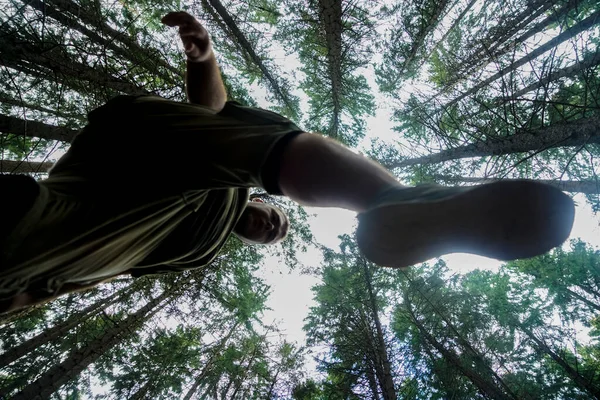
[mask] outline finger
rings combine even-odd
[[[192,51],[195,47],[195,45],[192,39],[190,38],[182,38],[182,42],[184,49],[184,50],[186,53]]]
[[[184,51],[187,53],[192,53],[195,49],[195,47],[193,43],[191,42],[187,42],[189,43],[184,43]]]
[[[210,52],[210,45],[206,42],[201,41],[193,40],[193,38],[182,38],[183,45],[185,53],[190,57],[194,59],[199,59],[197,60],[203,59],[209,56]]]
[[[172,27],[174,26],[178,26],[190,24],[196,21],[194,17],[188,13],[183,11],[179,11],[177,12],[171,12],[162,17],[161,22],[167,25]]]

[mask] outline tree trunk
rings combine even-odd
[[[388,168],[398,168],[419,165],[425,165],[438,163],[446,161],[472,157],[479,157],[520,153],[531,151],[540,151],[552,148],[581,146],[594,143],[600,143],[600,118],[588,118],[553,125],[533,131],[525,131],[497,140],[488,140],[445,150],[429,155],[400,161],[387,165]]]
[[[131,335],[146,321],[167,304],[166,299],[173,295],[173,290],[165,290],[162,294],[148,303],[133,314],[129,315],[126,319],[116,322],[114,327],[99,337],[86,344],[85,347],[73,350],[64,361],[53,366],[36,380],[28,385],[18,394],[12,400],[35,400],[50,399],[53,393],[66,383],[77,377],[82,371],[125,338]]]
[[[212,356],[211,359],[204,367],[200,373],[195,379],[193,384],[190,388],[186,393],[183,399],[184,400],[191,400],[192,396],[194,395],[201,385],[203,380],[211,365],[210,361],[212,361]]]
[[[382,363],[384,375],[381,389],[383,394],[384,400],[393,400],[397,399],[397,395],[393,380],[390,361],[387,352],[382,326],[380,321],[375,297],[372,286],[370,272],[365,260],[361,259],[370,302],[371,313],[375,323],[377,336],[376,340],[378,357]]]
[[[597,387],[589,380],[580,375],[567,361],[562,358],[551,349],[541,340],[534,335],[533,332],[516,320],[515,325],[519,327],[534,343],[538,350],[544,353],[557,363],[578,386],[596,398],[600,400],[600,388]]]
[[[525,94],[545,86],[549,83],[564,77],[569,77],[577,74],[586,69],[596,66],[600,63],[600,51],[596,51],[595,53],[589,54],[582,60],[572,65],[555,71],[543,78],[514,93],[508,97],[499,99],[502,105],[507,101],[517,99]]]
[[[372,398],[374,399],[378,399],[379,397],[379,392],[377,382],[375,376],[375,371],[374,373],[375,368],[370,358],[366,358],[365,362],[367,366],[366,372],[367,378],[369,385],[369,387],[372,393]]]
[[[43,139],[71,142],[79,131],[68,128],[50,125],[41,122],[24,120],[16,117],[0,114],[0,133],[8,133],[20,136],[35,137]]]
[[[221,391],[221,399],[226,400],[226,399],[229,400],[229,399],[234,400],[234,398],[233,396],[229,397],[227,397],[227,393],[233,384],[233,382],[234,378],[230,376],[230,378],[227,384]],[[216,390],[216,384],[215,386],[215,392]],[[216,395],[215,398],[216,400]]]
[[[104,48],[109,49],[124,60],[129,60],[135,65],[141,66],[156,76],[161,78],[173,86],[180,86],[183,81],[181,72],[163,61],[158,54],[151,54],[128,39],[126,40],[130,45],[133,43],[133,48],[125,49],[117,45],[113,37],[117,37],[118,33],[110,28],[98,18],[95,25],[101,28],[102,33],[110,33],[109,30],[114,32],[109,40],[105,39],[99,34],[83,25],[75,18],[70,17],[68,14],[59,10],[52,5],[53,1],[47,0],[43,1],[39,0],[28,0],[27,4],[32,7],[44,13],[45,16],[53,18],[64,26],[78,31],[85,35],[91,40]],[[65,0],[53,0],[58,5],[63,4],[68,9],[80,8],[76,5],[68,5],[69,1]],[[158,66],[165,68],[172,74],[163,73]],[[84,12],[83,19],[86,19],[87,14]],[[81,18],[81,14],[76,16]]]
[[[502,69],[499,72],[484,80],[443,106],[443,109],[446,109],[467,97],[475,93],[482,88],[487,86],[491,83],[533,60],[545,52],[570,39],[582,32],[594,26],[600,17],[600,10],[594,13],[587,18],[568,29],[546,43],[538,47],[530,53],[513,63],[509,66]]]
[[[269,70],[255,51],[254,48],[239,28],[227,10],[219,0],[207,0],[217,12],[241,47],[247,54],[255,65],[259,68],[265,78],[268,82],[275,97],[285,105],[291,118],[296,118],[298,116],[294,102],[290,97],[289,93],[283,89],[277,80]]]
[[[593,310],[600,312],[600,305],[597,304],[589,300],[577,293],[565,287],[565,291],[571,296],[575,298],[584,303]]]
[[[203,380],[208,372],[212,366],[216,358],[220,355],[221,351],[226,345],[233,333],[237,328],[240,325],[239,321],[233,324],[227,335],[220,340],[215,350],[211,350],[212,354],[210,358],[206,363],[200,374],[196,377],[192,386],[187,392],[183,399],[184,400],[190,400],[191,398],[196,392],[201,385]]]
[[[333,112],[332,121],[329,131],[324,133],[333,138],[338,138],[339,132],[341,111],[340,98],[342,91],[342,71],[341,67],[342,63],[342,4],[341,0],[319,0],[319,16],[320,28],[324,30],[325,34],[325,40],[327,47],[327,68],[332,87],[331,95],[333,104]]]
[[[418,329],[422,336],[443,356],[446,361],[454,367],[470,381],[471,381],[484,396],[497,400],[505,400],[510,399],[496,385],[478,374],[478,372],[463,365],[458,355],[451,350],[447,349],[431,335],[419,321],[411,308],[408,297],[405,292],[404,300],[406,307],[410,314],[412,321]]]
[[[558,188],[561,190],[568,192],[590,194],[596,194],[600,193],[600,181],[595,181],[591,180],[585,181],[574,181],[566,180],[562,181],[556,180],[542,180],[536,179],[537,182],[547,184]],[[471,183],[482,184],[500,181],[511,181],[512,179],[476,178],[478,177],[455,177],[444,175],[434,175],[433,177],[435,180],[452,183]]]
[[[374,373],[373,379],[376,386],[373,393],[377,394],[381,392],[384,396],[387,396],[385,390],[386,376],[386,372],[384,368],[384,361],[381,356],[380,349],[380,345],[377,339],[377,334],[374,330],[372,325],[373,321],[364,312],[361,308],[359,322],[354,322],[356,332],[362,332],[364,336],[362,342],[354,341],[346,346],[355,346],[364,348],[363,352],[368,361],[366,362],[367,368],[371,368]],[[365,309],[371,314],[371,307],[369,304]],[[378,394],[375,398],[379,398]]]
[[[84,9],[77,4],[70,0],[44,0],[48,3],[69,13],[81,21],[96,28],[100,32],[110,38],[110,42],[119,41],[129,48],[132,53],[142,55],[142,59],[147,59],[157,63],[161,67],[177,76],[181,76],[181,71],[177,68],[169,64],[162,59],[162,56],[158,50],[152,51],[142,47],[131,38],[128,34],[117,31],[104,22],[106,20],[94,10],[90,9]]]
[[[57,110],[47,108],[42,106],[38,104],[25,102],[11,97],[4,93],[0,93],[0,103],[9,105],[17,107],[21,107],[28,110],[34,110],[39,111],[66,119],[67,120],[78,120],[84,122],[87,120],[83,115],[67,114]]]
[[[127,81],[108,74],[102,69],[95,67],[91,67],[76,61],[65,51],[64,47],[50,42],[36,43],[30,38],[24,38],[17,32],[6,28],[1,31],[0,52],[4,56],[0,58],[0,64],[36,76],[42,76],[46,74],[57,75],[63,79],[63,83],[76,90],[81,91],[86,88],[73,82],[87,81],[89,83],[97,85],[102,88],[109,88],[124,93],[133,95],[144,94],[149,94],[150,92]]]
[[[65,335],[71,329],[86,320],[99,309],[103,309],[115,303],[129,288],[124,288],[101,300],[90,305],[84,309],[72,315],[61,323],[57,324],[51,328],[47,329],[36,336],[12,348],[0,355],[0,369],[35,349],[47,343]]]
[[[7,160],[0,160],[0,174],[25,174],[46,173],[54,166],[54,162],[37,162],[22,160],[23,161]]]
[[[266,399],[272,399],[273,392],[275,385],[276,385],[278,376],[280,372],[280,366],[277,370],[277,371],[269,388],[268,395],[267,393]]]

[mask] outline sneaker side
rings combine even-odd
[[[563,243],[569,237],[574,218],[574,204],[571,198],[555,187],[530,180],[502,181],[471,187],[457,187],[429,186],[425,188],[399,188],[382,194],[373,208],[359,215],[359,226],[357,232],[357,242],[365,257],[377,264],[391,267],[404,268],[446,254],[460,252],[475,254],[505,261],[536,256],[542,254]]]

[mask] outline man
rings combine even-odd
[[[206,29],[188,13],[174,12],[163,17],[163,23],[178,28],[187,55],[186,90],[189,103],[179,103],[152,96],[120,96],[88,114],[89,124],[83,129],[46,179],[38,183],[26,177],[2,176],[2,186],[15,211],[0,233],[1,251],[0,298],[4,298],[4,311],[50,299],[67,292],[91,286],[120,275],[135,276],[203,267],[215,257],[232,232],[247,243],[268,244],[280,241],[286,234],[290,223],[279,209],[263,203],[248,202],[248,187],[261,187],[273,194],[285,195],[303,205],[345,208],[359,213],[358,246],[367,258],[380,265],[403,268],[449,252],[468,252],[504,260],[535,256],[561,244],[569,236],[574,216],[573,201],[556,188],[529,181],[501,182],[469,188],[446,188],[439,186],[404,187],[379,165],[318,134],[302,132],[296,125],[276,114],[226,101],[226,94]]]

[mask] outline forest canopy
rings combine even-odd
[[[281,0],[108,1],[90,0],[4,0],[0,12],[0,174],[28,174],[42,180],[86,123],[88,113],[118,94],[152,94],[184,102],[185,57],[176,33],[159,22],[168,11],[187,10],[208,28],[230,100],[280,113],[307,131],[322,133],[378,160],[406,184],[471,185],[501,179],[532,179],[556,186],[595,211],[600,210],[600,6],[595,0],[410,0]],[[337,249],[317,243],[308,220],[311,211],[257,189],[251,194],[278,205],[289,214],[292,228],[284,243],[267,250],[246,246],[232,236],[217,259],[204,269],[137,279],[125,278],[39,306],[0,316],[0,398],[29,399],[385,399],[600,399],[600,249],[577,238],[543,256],[506,263],[495,269],[457,273],[441,258],[402,271],[376,267],[361,256],[350,231],[341,236]],[[264,320],[271,290],[260,273],[267,261],[276,259],[281,272],[295,271],[315,275],[314,302],[305,319],[306,344],[289,341],[278,324]],[[317,249],[322,258],[310,266],[300,260],[307,249]],[[147,154],[147,163],[160,163],[162,154]]]

